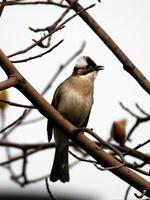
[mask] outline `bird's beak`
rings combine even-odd
[[[95,72],[96,71],[104,70],[104,67],[102,66],[96,66],[95,68]]]

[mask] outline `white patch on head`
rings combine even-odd
[[[88,64],[84,56],[80,58],[77,60],[76,66],[83,67],[84,67]]]

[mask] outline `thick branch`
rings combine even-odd
[[[123,65],[124,69],[133,76],[146,92],[150,94],[150,83],[146,78],[140,71],[132,62],[112,39],[100,26],[88,13],[89,12],[85,11],[79,14],[79,15],[85,22],[95,33],[108,47],[116,56],[120,61]],[[76,12],[80,12],[79,11],[84,8],[78,3],[74,1],[76,0],[67,0],[67,1],[72,7]]]
[[[16,87],[39,111],[41,113],[47,118],[52,119],[53,123],[60,127],[69,138],[70,138],[76,143],[90,155],[99,163],[104,167],[111,167],[120,166],[121,163],[102,149],[95,143],[89,139],[84,135],[81,133],[73,134],[76,129],[76,127],[74,126],[68,121],[45,100],[22,76],[1,50],[0,51],[0,64],[3,69],[8,76],[12,75],[10,74],[14,74],[20,79],[19,83]],[[150,182],[140,176],[125,166],[120,168],[114,168],[113,170],[109,170],[123,180],[131,185],[141,192],[143,192],[143,190],[147,190],[147,191],[146,195],[150,197]]]

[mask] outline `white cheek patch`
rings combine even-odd
[[[84,67],[88,65],[87,61],[86,61],[85,57],[82,57],[78,59],[76,65],[80,67]]]

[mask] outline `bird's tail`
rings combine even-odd
[[[54,160],[50,176],[50,180],[53,182],[57,181],[58,180],[59,180],[64,183],[65,182],[69,182],[69,174],[68,157],[68,146],[66,146],[63,150],[59,151],[56,147],[55,153]]]

